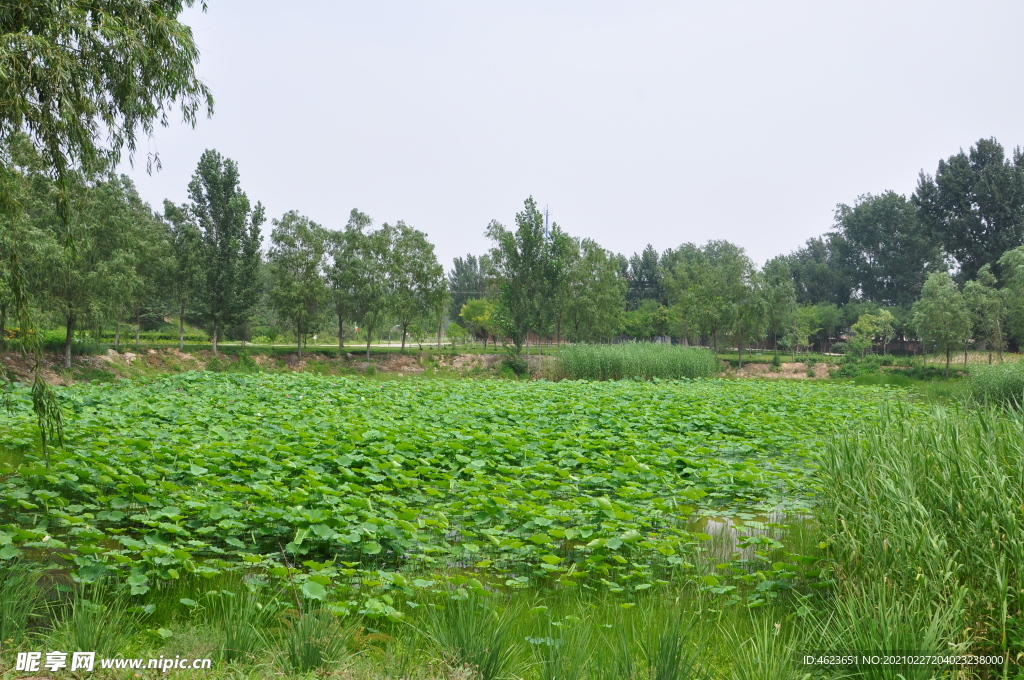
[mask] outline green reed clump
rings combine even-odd
[[[971,396],[984,403],[995,403],[1019,406],[1024,402],[1024,362],[1009,362],[988,366],[976,366],[971,368],[968,380],[969,391]]]
[[[719,370],[718,362],[709,350],[651,343],[630,343],[615,345],[576,345],[564,348],[559,355],[559,365],[565,376],[571,379],[606,380],[639,379],[674,379],[707,377]]]
[[[840,581],[860,588],[885,583],[902,597],[917,597],[961,612],[950,630],[971,631],[978,649],[1002,651],[1022,633],[1010,620],[1021,621],[1024,610],[1024,498],[1024,415],[989,406],[976,410],[936,407],[928,418],[911,417],[898,407],[884,414],[877,426],[833,441],[820,461],[823,480],[818,519],[831,538]]]

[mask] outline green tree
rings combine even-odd
[[[765,306],[767,331],[772,334],[776,356],[779,337],[787,334],[792,326],[797,310],[795,288],[788,265],[783,260],[775,259],[766,263],[762,274],[763,290]]]
[[[734,328],[737,319],[736,314],[748,311],[750,299],[748,288],[753,272],[753,265],[742,249],[726,241],[710,241],[704,247],[678,259],[666,279],[669,299],[678,310],[688,331],[710,339],[712,346],[717,353],[719,341],[723,335],[739,330],[742,335],[746,335],[746,322],[755,318],[750,316]]]
[[[999,266],[1002,272],[1000,277],[1004,285],[1005,312],[1007,317],[1010,334],[1020,348],[1024,345],[1024,245],[1010,250],[1003,254],[999,261]]]
[[[202,315],[212,326],[212,350],[216,353],[220,335],[228,328],[245,320],[256,304],[261,291],[259,279],[261,235],[260,228],[265,219],[262,204],[252,207],[246,194],[240,190],[237,164],[214,150],[208,150],[203,153],[189,187],[190,203],[187,208],[201,233],[201,253],[205,281],[199,291]]]
[[[138,196],[130,180],[124,176],[110,176],[97,182],[86,182],[78,178],[74,180],[69,208],[70,220],[63,224],[57,216],[57,204],[51,195],[58,187],[48,182],[42,183],[50,190],[36,198],[34,219],[48,232],[41,268],[45,273],[43,284],[47,294],[50,308],[61,318],[65,327],[64,366],[70,369],[74,332],[86,321],[111,309],[113,300],[121,306],[137,283],[136,261],[140,222],[149,218],[149,210]]]
[[[366,333],[366,356],[369,361],[371,344],[374,336],[391,313],[391,302],[389,277],[391,269],[391,237],[394,230],[381,228],[375,231],[364,234],[355,241],[352,263],[352,278],[354,294],[352,300],[352,316],[362,327],[362,331]]]
[[[611,340],[624,326],[624,304],[628,283],[621,273],[618,262],[614,255],[590,239],[582,239],[579,244],[580,252],[568,277],[568,292],[564,315],[569,338],[574,341],[591,343]]]
[[[543,331],[546,318],[544,307],[550,293],[551,287],[548,280],[543,213],[538,210],[534,200],[531,196],[525,201],[524,210],[516,215],[516,231],[510,231],[494,220],[488,227],[485,234],[495,243],[490,254],[500,289],[495,319],[512,342],[515,354],[520,354],[532,331],[539,335]]]
[[[832,303],[820,303],[810,307],[813,311],[814,320],[812,325],[818,328],[816,332],[820,334],[821,341],[820,346],[822,352],[831,352],[831,340],[837,333],[842,326],[842,313],[839,307]]]
[[[338,333],[339,351],[344,348],[345,322],[353,318],[358,296],[357,288],[361,263],[358,258],[362,248],[362,242],[366,237],[365,231],[372,226],[372,218],[353,208],[344,231],[332,231],[328,233],[329,263],[326,273],[331,299],[338,322]]]
[[[918,298],[927,273],[942,262],[941,248],[926,225],[919,219],[917,208],[903,196],[890,191],[877,196],[868,194],[858,198],[854,206],[840,205],[836,208],[835,227],[842,237],[837,242],[851,272],[853,285],[864,299],[891,305],[910,305]]]
[[[770,317],[769,303],[762,277],[747,259],[747,265],[741,275],[741,282],[735,289],[734,296],[730,301],[730,309],[728,314],[730,321],[730,333],[737,346],[738,354],[738,366],[742,367],[743,348],[749,343],[764,336]]]
[[[544,244],[545,254],[544,280],[546,287],[542,309],[541,329],[554,329],[557,344],[561,344],[562,330],[566,308],[571,299],[571,278],[580,256],[580,242],[562,231],[557,224],[553,223]]]
[[[981,267],[987,264],[995,265],[1004,252],[1024,244],[1024,153],[1019,148],[1014,151],[1012,159],[1007,159],[1003,147],[994,139],[980,139],[966,154],[962,151],[940,162],[934,177],[921,172],[914,200],[923,220],[934,231],[947,253],[955,258],[959,266],[959,277],[964,281],[975,278]]]
[[[491,297],[497,293],[493,288],[491,281],[493,274],[489,255],[483,255],[479,257],[469,254],[465,258],[455,257],[453,261],[453,268],[448,275],[448,289],[450,293],[450,315],[452,319],[458,319],[463,305],[470,300],[482,297]]]
[[[829,303],[839,306],[844,305],[850,300],[851,294],[856,287],[845,253],[847,248],[840,234],[831,233],[818,237],[809,239],[803,247],[786,256],[781,256],[789,266],[794,281],[798,304],[812,304]]]
[[[324,261],[327,251],[327,232],[323,227],[295,211],[289,211],[279,220],[273,220],[274,227],[271,234],[271,245],[268,255],[268,264],[271,280],[270,301],[280,318],[290,323],[296,333],[298,358],[302,359],[302,347],[308,335],[317,330],[324,313],[328,296],[328,289],[323,275]]]
[[[977,278],[966,283],[964,287],[964,297],[972,316],[972,322],[975,336],[984,342],[989,354],[989,364],[993,362],[993,350],[997,351],[1001,364],[1004,340],[1003,335],[1003,319],[1005,315],[1005,293],[996,287],[997,281],[991,270],[990,265],[986,264],[979,270]]]
[[[423,233],[399,221],[394,225],[383,224],[382,230],[390,244],[390,252],[387,262],[390,311],[402,330],[401,351],[404,352],[408,328],[416,319],[432,315],[436,307],[432,293],[437,289],[443,288],[444,270],[437,261],[433,246]]]
[[[459,315],[467,325],[472,337],[483,339],[485,349],[492,330],[494,309],[494,302],[482,297],[465,302]]]
[[[668,304],[667,292],[664,282],[664,267],[658,251],[649,243],[641,253],[634,253],[628,260],[626,304],[628,310],[636,310],[644,300],[654,300],[663,306]]]
[[[945,353],[946,359],[945,373],[948,378],[952,351],[965,346],[970,336],[971,328],[970,314],[963,296],[947,272],[934,272],[928,276],[923,287],[921,299],[913,305],[913,318],[916,329],[926,347]]]
[[[167,225],[171,259],[169,265],[164,271],[163,289],[178,317],[179,333],[179,351],[184,351],[184,321],[186,313],[190,308],[203,278],[201,242],[201,232],[192,219],[186,206],[177,206],[165,200],[163,218]]]
[[[61,241],[67,245],[73,242],[69,206],[71,194],[68,169],[75,167],[95,168],[104,160],[112,167],[124,147],[134,153],[137,130],[149,133],[155,119],[165,123],[168,108],[176,102],[186,121],[193,121],[203,103],[212,112],[212,97],[193,72],[198,55],[190,30],[176,19],[182,10],[193,3],[164,0],[97,0],[87,3],[62,0],[51,2],[7,3],[0,11],[0,62],[4,75],[0,82],[0,142],[6,143],[21,132],[39,154],[43,166],[57,177],[58,189],[55,196],[57,219],[66,226]],[[43,453],[46,457],[48,441],[63,438],[63,423],[57,397],[42,378],[41,346],[31,342],[28,276],[23,267],[26,240],[31,238],[20,201],[23,174],[12,163],[0,163],[0,211],[12,218],[3,224],[9,301],[22,332],[22,342],[35,356],[32,400],[39,427]]]

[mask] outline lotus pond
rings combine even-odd
[[[805,514],[815,495],[815,455],[829,435],[878,419],[880,402],[893,390],[818,383],[716,380],[645,382],[511,382],[491,380],[371,380],[299,374],[188,373],[149,381],[78,385],[59,389],[67,417],[67,445],[41,458],[27,395],[19,393],[12,411],[0,414],[0,559],[55,560],[84,582],[116,574],[142,595],[162,581],[241,570],[255,578],[286,579],[304,596],[365,613],[396,614],[397,600],[446,578],[457,586],[554,584],[577,585],[627,593],[646,589],[675,573],[691,571],[711,537],[699,529],[702,517],[731,517],[741,528],[762,529],[767,512]],[[751,531],[740,539],[756,553],[778,546],[762,533]],[[793,565],[768,566],[778,583]]]

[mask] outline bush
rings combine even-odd
[[[999,403],[1018,406],[1024,402],[1024,363],[1015,362],[986,366],[972,367],[969,373],[968,385],[970,394],[976,399],[983,402]]]
[[[718,362],[710,350],[649,343],[625,343],[618,345],[575,345],[563,349],[559,356],[559,363],[564,374],[571,379],[610,380],[633,379],[674,379],[708,377],[718,370]]]
[[[509,355],[503,361],[498,374],[507,373],[511,373],[513,377],[521,377],[529,374],[529,367],[528,363],[522,356],[516,355]]]

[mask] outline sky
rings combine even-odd
[[[658,249],[722,238],[739,244],[758,264],[832,228],[835,207],[868,193],[913,193],[920,171],[934,173],[938,161],[991,136],[1010,149],[1024,144],[1024,40],[1024,2],[754,2],[454,1],[408,2],[210,0],[207,13],[195,8],[183,14],[202,52],[197,74],[213,91],[216,112],[193,128],[176,120],[142,143],[134,164],[122,166],[154,209],[187,200],[187,184],[204,149],[213,148],[239,163],[242,189],[273,218],[294,209],[331,229],[342,229],[353,207],[380,223],[400,220],[427,233],[446,269],[454,257],[488,250],[484,229],[492,219],[511,226],[526,197],[533,196],[565,231],[628,255],[652,243]],[[145,157],[158,152],[163,169],[147,174]]]

